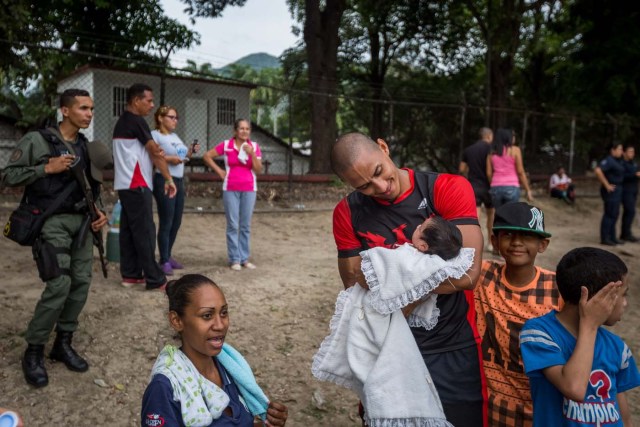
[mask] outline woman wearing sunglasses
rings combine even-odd
[[[172,275],[174,269],[182,269],[183,265],[172,257],[172,249],[181,223],[184,206],[185,192],[183,179],[184,173],[184,165],[199,148],[197,143],[187,147],[175,132],[179,119],[177,111],[174,107],[163,105],[154,114],[156,129],[152,131],[152,136],[164,152],[166,160],[169,166],[169,170],[177,189],[176,197],[170,198],[164,194],[164,179],[160,173],[156,171],[153,178],[154,194],[157,204],[159,223],[157,238],[160,257],[160,266],[166,275]]]

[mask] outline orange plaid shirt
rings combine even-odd
[[[525,321],[561,307],[562,303],[553,272],[536,267],[536,275],[530,283],[524,286],[514,286],[509,283],[504,275],[505,265],[494,261],[485,260],[474,292],[478,331],[482,341],[483,361],[487,384],[489,425],[499,427],[532,427],[533,408],[528,379],[524,371],[519,345],[519,333]]]

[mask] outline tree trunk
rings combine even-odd
[[[490,108],[489,123],[493,129],[514,125],[509,120],[509,115],[506,109],[510,107],[511,76],[514,69],[514,59],[521,41],[520,34],[523,16],[527,9],[534,7],[540,2],[528,3],[517,0],[507,0],[501,1],[489,0],[486,10],[487,15],[483,17],[480,11],[484,8],[474,6],[473,2],[468,3],[479,22],[484,22],[481,26],[487,46],[489,89],[487,96]]]
[[[384,134],[383,123],[383,106],[381,102],[386,71],[385,61],[383,49],[380,39],[381,26],[376,23],[368,25],[367,30],[370,47],[369,82],[372,100],[373,98],[369,133],[373,139],[381,138],[386,139],[387,135]]]
[[[543,112],[545,108],[541,96],[545,78],[544,67],[545,69],[545,57],[543,53],[539,53],[532,56],[530,63],[530,71],[529,76],[526,80],[529,84],[530,91],[529,98],[529,103],[533,111]],[[538,149],[541,145],[541,139],[542,135],[540,131],[543,124],[540,119],[540,115],[533,115],[529,118],[531,119],[530,136],[526,148],[528,153],[537,153]]]
[[[311,94],[311,132],[312,150],[310,166],[310,173],[327,173],[331,172],[330,163],[330,153],[331,147],[337,136],[336,114],[338,109],[337,90],[338,85],[337,72],[337,54],[340,41],[338,31],[342,16],[346,7],[346,0],[326,0],[323,11],[320,6],[320,0],[305,0],[305,11],[304,38],[307,50],[309,83]]]
[[[490,122],[493,129],[511,126],[506,109],[509,105],[510,76],[513,69],[513,62],[512,57],[501,58],[500,52],[494,52],[491,59],[490,79],[491,91],[491,111]]]

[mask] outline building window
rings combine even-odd
[[[217,98],[217,125],[233,125],[235,121],[236,117],[236,102],[234,99],[222,98]]]
[[[113,91],[112,108],[114,117],[118,117],[125,111],[126,107],[126,99],[128,87],[120,87],[114,86]]]

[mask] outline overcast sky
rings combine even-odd
[[[208,62],[215,68],[219,68],[252,53],[265,52],[278,57],[286,49],[296,44],[296,38],[291,32],[291,28],[294,23],[287,8],[286,0],[247,0],[244,7],[227,7],[220,18],[212,19],[197,19],[195,26],[191,25],[187,16],[184,12],[185,5],[178,0],[160,0],[166,14],[200,33],[201,37],[201,44],[189,50],[184,50],[173,53],[171,59],[173,67],[181,67],[185,65],[188,58],[200,64]]]

